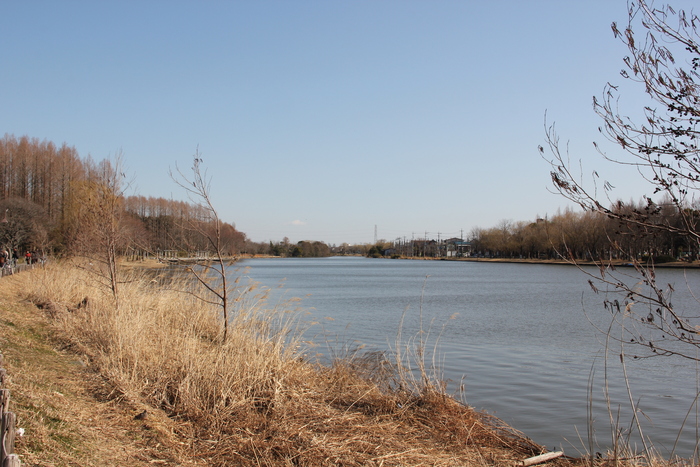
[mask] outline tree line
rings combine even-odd
[[[274,256],[295,257],[324,257],[331,256],[332,252],[331,247],[325,243],[320,241],[302,241],[295,243],[290,243],[289,239],[286,237],[280,242],[269,242],[267,253]]]
[[[470,234],[471,254],[481,256],[538,259],[554,259],[563,257],[574,260],[603,260],[616,259],[628,261],[639,260],[652,260],[657,263],[678,260],[695,260],[698,256],[698,243],[681,229],[674,230],[674,226],[680,227],[688,218],[700,219],[700,211],[687,207],[681,210],[672,203],[655,203],[646,198],[645,201],[625,203],[619,200],[610,207],[612,214],[593,211],[575,211],[568,209],[549,217],[539,218],[532,222],[501,221],[497,226],[486,229],[476,228]],[[645,216],[646,224],[627,222],[627,218]],[[653,225],[670,227],[666,229],[652,228]]]
[[[374,245],[367,245],[362,248],[347,246],[346,250],[372,257],[390,256],[395,257],[471,257],[538,259],[565,259],[575,261],[605,261],[610,260],[667,262],[679,260],[692,261],[698,259],[700,251],[697,239],[684,228],[690,221],[694,224],[700,221],[700,210],[690,206],[680,206],[668,200],[657,203],[646,197],[638,202],[614,202],[605,212],[588,210],[578,211],[566,209],[551,216],[539,217],[532,221],[519,221],[503,220],[495,226],[488,228],[477,227],[471,230],[466,238],[432,239],[427,237],[409,240],[398,238],[394,241],[380,240]],[[333,249],[341,255],[341,249]]]
[[[109,159],[97,162],[90,157],[81,158],[75,148],[24,136],[5,135],[0,141],[0,216],[0,241],[5,249],[18,249],[20,257],[27,251],[34,251],[41,255],[78,252],[92,248],[89,231],[106,218],[100,211],[108,201],[105,191],[112,191],[116,210],[120,212],[117,226],[122,240],[115,247],[120,255],[137,250],[182,255],[211,250],[206,234],[216,227],[203,207],[191,202],[140,195],[125,196],[116,186],[109,187],[109,181],[123,176]],[[680,206],[672,200],[656,203],[645,197],[641,202],[616,202],[604,211],[585,210],[581,213],[568,210],[533,221],[503,221],[492,228],[474,228],[468,237],[471,255],[494,257],[549,259],[563,255],[577,260],[598,259],[616,259],[629,260],[652,257],[656,262],[679,258],[695,259],[699,253],[697,243],[681,227],[700,218],[699,211],[692,206]],[[286,237],[280,242],[253,242],[231,223],[220,222],[222,252],[232,257],[242,253],[295,257],[321,257],[333,254],[366,253],[371,244],[364,248],[332,248],[322,241],[303,241],[292,244]],[[421,250],[425,255],[440,256],[441,246],[426,241]],[[376,251],[395,249],[396,245],[386,242]],[[625,221],[644,216],[645,223]],[[665,226],[662,230],[653,226]]]
[[[91,234],[93,230],[111,229],[116,255],[139,251],[173,255],[185,255],[201,252],[208,252],[212,249],[207,234],[218,227],[202,206],[195,203],[163,198],[138,195],[126,196],[122,190],[129,182],[121,171],[120,159],[96,161],[90,157],[81,157],[75,148],[66,144],[59,146],[51,142],[25,136],[18,137],[6,134],[0,141],[0,246],[10,251],[17,250],[21,256],[26,251],[33,251],[39,255],[56,254],[77,254],[94,248],[97,236]],[[231,223],[219,222],[222,254],[232,257],[241,253],[262,254],[277,254],[287,256],[329,256],[330,248],[321,242],[301,242],[290,246],[287,241],[276,244],[251,241]]]

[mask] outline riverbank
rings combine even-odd
[[[205,308],[190,295],[174,291],[175,284],[136,276],[123,286],[118,309],[86,272],[65,266],[39,269],[3,279],[0,295],[0,344],[6,360],[14,409],[25,434],[16,444],[24,465],[438,465],[510,466],[545,449],[497,420],[456,402],[437,386],[416,381],[379,355],[348,355],[327,368],[310,363],[298,352],[292,324],[279,319],[289,315],[289,309],[265,310],[265,316],[252,307],[238,309],[242,319],[235,317],[228,343],[221,343],[221,329],[214,310]],[[577,465],[573,460],[560,458],[545,465]],[[257,292],[250,289],[251,297],[259,304]]]
[[[559,259],[542,259],[520,258],[508,258],[464,257],[460,258],[436,257],[401,257],[396,259],[443,261],[487,262],[492,263],[550,264],[555,265],[588,266],[600,267],[601,262],[578,260],[575,262]],[[693,269],[700,268],[700,261],[674,261],[669,262],[654,264],[654,268],[686,268]],[[610,260],[603,263],[607,266],[620,267],[634,267],[634,265],[628,261],[618,260]]]
[[[506,258],[454,257],[401,257],[396,259],[439,261],[455,261],[478,262],[501,263],[542,264],[584,266],[590,266],[599,267],[601,264],[593,261],[578,261],[575,263],[559,259]],[[179,261],[162,261],[155,258],[147,258],[134,261],[124,261],[120,264],[127,268],[131,268],[138,267],[152,269],[158,269],[178,264],[186,264],[203,260],[186,259]],[[700,261],[676,261],[656,264],[653,267],[660,268],[680,268],[695,269],[700,268]],[[226,262],[235,262],[242,259],[261,258],[281,258],[268,255],[239,255],[239,256],[225,259]],[[609,260],[604,264],[616,267],[635,267],[629,261],[617,260]]]
[[[41,275],[38,269],[3,278],[0,290],[0,351],[3,355],[7,371],[6,384],[11,394],[10,406],[17,416],[17,427],[22,429],[23,435],[16,438],[15,445],[23,466],[108,466],[197,465],[196,463],[180,463],[180,442],[171,434],[177,431],[178,422],[154,416],[147,426],[133,420],[133,414],[143,410],[143,405],[116,394],[114,386],[89,364],[89,358],[75,347],[56,327],[50,309],[40,308],[26,299],[26,295],[16,289],[26,282],[35,280]]]
[[[16,448],[28,465],[285,465],[361,465],[512,466],[545,449],[496,419],[458,403],[430,378],[427,384],[397,370],[395,355],[385,359],[375,354],[346,353],[328,368],[313,364],[301,353],[292,328],[276,318],[290,316],[293,302],[283,308],[257,309],[249,303],[238,309],[232,332],[230,345],[223,344],[216,310],[202,308],[191,294],[176,290],[170,273],[141,275],[142,268],[135,268],[122,289],[118,309],[97,279],[63,265],[7,278],[0,289],[0,348],[7,356],[13,408],[25,433]],[[584,459],[560,458],[540,465],[570,466],[588,465]],[[640,458],[627,461],[600,459],[594,465],[648,465]],[[251,286],[252,299],[260,304],[260,291]],[[265,322],[259,310],[276,317]],[[274,328],[283,330],[285,345]],[[655,462],[657,466],[685,464]],[[418,350],[406,347],[406,354]]]

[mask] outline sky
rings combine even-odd
[[[596,170],[616,187],[615,198],[637,199],[650,191],[639,176],[604,162],[591,143],[605,141],[597,130],[601,122],[592,110],[592,96],[601,96],[606,83],[619,84],[626,48],[612,37],[611,22],[626,24],[626,0],[523,0],[221,1],[34,1],[6,0],[0,4],[4,24],[0,29],[0,134],[31,137],[76,147],[80,156],[100,160],[121,154],[132,182],[129,194],[187,200],[187,195],[169,176],[170,169],[188,171],[198,150],[211,181],[211,196],[223,220],[232,223],[254,241],[319,240],[330,244],[371,243],[374,239],[467,237],[474,228],[491,228],[504,221],[533,221],[571,205],[551,192],[550,167],[536,149],[545,143],[545,118],[568,144],[572,160],[581,160],[584,174]],[[638,109],[641,101],[631,97],[624,103]],[[684,0],[673,5],[688,8],[695,2]],[[613,155],[618,148],[602,145]]]

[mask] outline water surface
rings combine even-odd
[[[602,308],[603,295],[592,292],[585,275],[573,266],[477,262],[417,261],[337,257],[316,259],[251,259],[239,263],[236,270],[273,289],[283,282],[286,296],[304,297],[301,304],[311,312],[307,319],[323,323],[315,327],[315,342],[334,341],[384,350],[394,347],[403,316],[403,338],[415,337],[420,329],[430,330],[430,347],[438,335],[442,377],[450,381],[450,391],[456,391],[463,382],[465,402],[497,416],[550,449],[563,447],[568,454],[589,448],[588,426],[589,391],[592,395],[596,446],[592,449],[601,451],[610,446],[609,417],[603,395],[605,364],[601,333],[591,323],[603,326],[609,321],[609,313]],[[665,455],[672,449],[680,426],[698,387],[695,364],[677,359],[657,359],[627,362],[632,389],[644,413],[645,433]],[[613,410],[621,410],[620,422],[625,428],[630,422],[627,395],[618,362],[619,347],[614,348],[608,371]],[[659,281],[673,283],[677,291],[673,299],[677,308],[685,303],[697,307],[684,284],[700,285],[700,271],[660,270]],[[682,433],[676,453],[690,457],[697,439],[694,413],[689,427]],[[588,385],[593,370],[593,384]]]

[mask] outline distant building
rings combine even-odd
[[[460,238],[452,238],[445,240],[446,250],[446,257],[465,257],[470,256],[472,251],[472,247],[471,242],[465,241]]]

